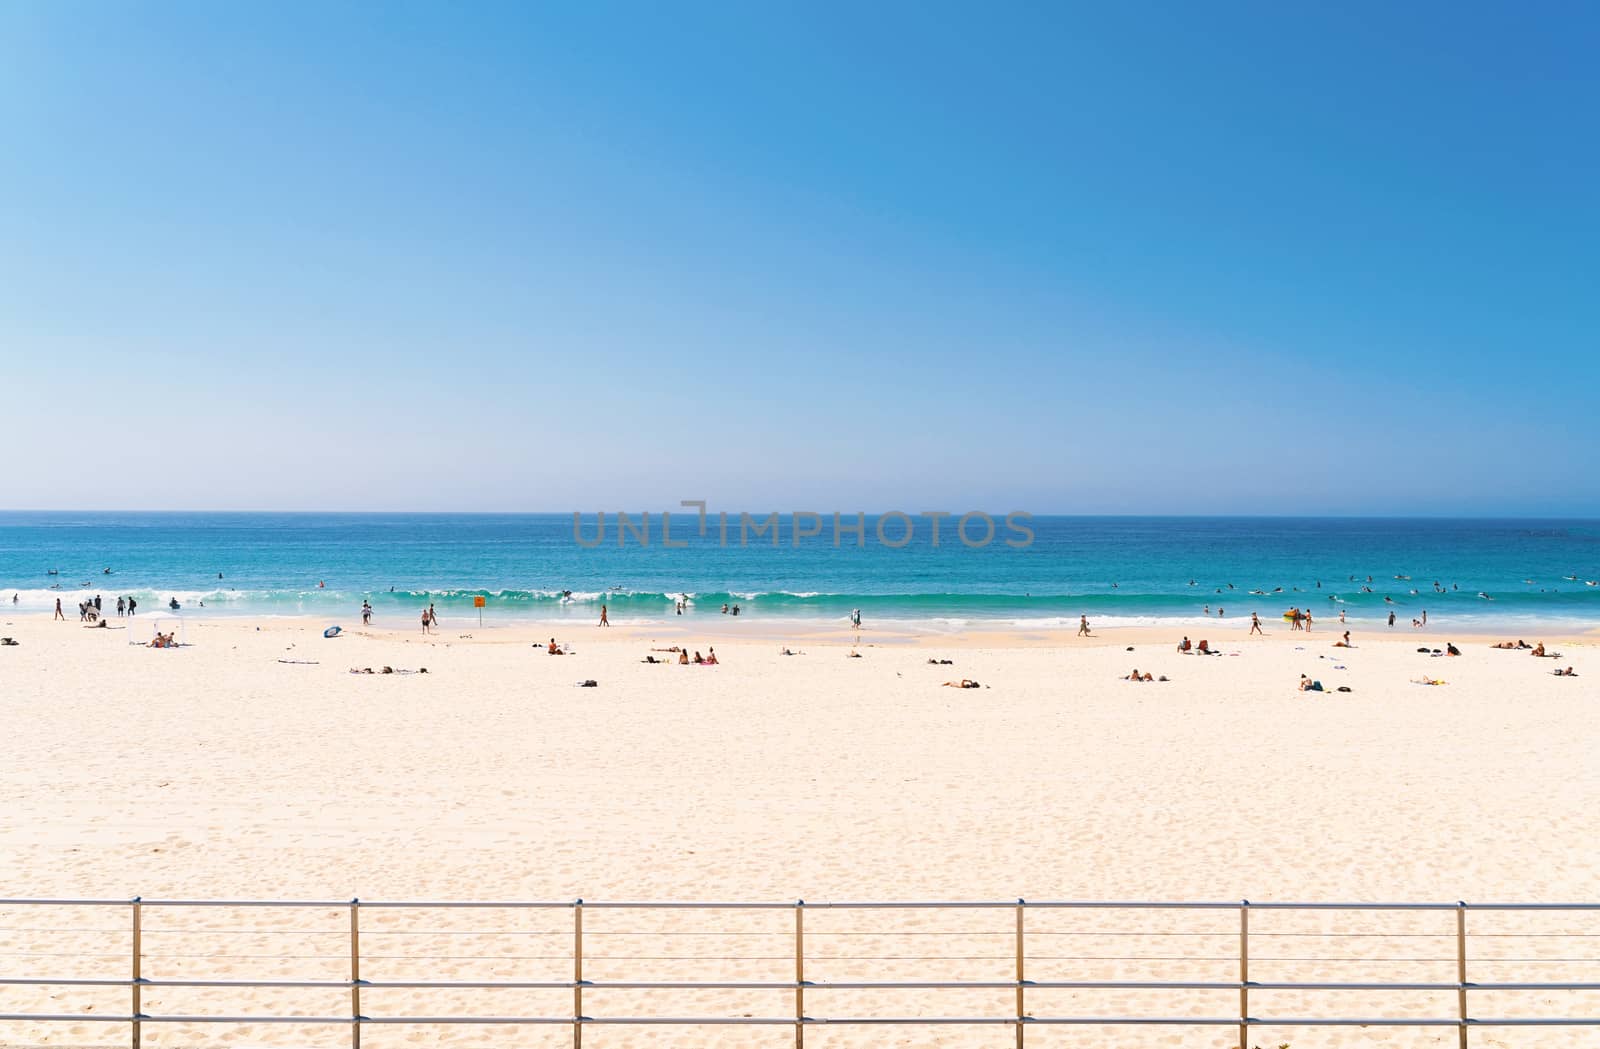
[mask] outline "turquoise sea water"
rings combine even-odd
[[[630,532],[620,547],[611,514],[603,544],[590,549],[576,541],[572,515],[526,515],[0,512],[0,601],[21,611],[49,610],[59,596],[70,613],[85,595],[136,595],[142,611],[154,612],[175,597],[186,612],[208,615],[313,615],[349,621],[367,598],[383,623],[410,619],[430,601],[446,616],[470,616],[474,595],[484,595],[490,621],[594,618],[602,601],[617,622],[672,618],[678,595],[690,595],[690,615],[716,614],[723,603],[738,604],[744,615],[841,621],[858,607],[866,624],[904,621],[947,629],[981,621],[1041,628],[1074,625],[1082,613],[1099,625],[1201,622],[1209,614],[1276,616],[1295,604],[1330,622],[1342,608],[1353,623],[1381,622],[1392,608],[1403,625],[1427,609],[1430,624],[1535,623],[1584,627],[1600,625],[1600,556],[1600,520],[1034,517],[1028,546],[997,515],[995,539],[979,549],[958,541],[952,517],[933,546],[929,521],[913,518],[911,541],[898,550],[879,542],[875,518],[867,517],[864,547],[846,532],[835,547],[831,518],[823,518],[820,535],[793,542],[794,520],[780,519],[780,545],[761,535],[741,546],[737,514],[722,545],[714,516],[703,538],[690,512],[672,517],[673,548],[663,547],[656,514],[647,548]],[[906,530],[899,520],[885,523],[885,536],[897,543]],[[588,513],[578,534],[593,543],[598,525]],[[980,540],[986,529],[975,520],[967,535]]]

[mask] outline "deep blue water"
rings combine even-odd
[[[905,620],[948,625],[974,620],[1001,620],[1029,626],[1069,625],[1084,613],[1100,624],[1190,621],[1225,608],[1228,618],[1306,606],[1330,621],[1343,608],[1353,622],[1375,622],[1394,609],[1403,624],[1426,609],[1431,623],[1506,620],[1586,625],[1600,622],[1600,554],[1600,520],[1035,517],[1031,544],[1015,549],[1003,541],[1021,539],[997,517],[995,539],[979,549],[962,544],[947,519],[935,548],[929,522],[917,519],[910,543],[896,550],[878,542],[875,518],[867,518],[864,548],[848,533],[834,546],[831,518],[822,520],[822,534],[793,543],[794,521],[782,518],[780,546],[761,535],[741,544],[737,515],[722,546],[715,516],[702,538],[691,514],[673,515],[672,535],[684,548],[663,548],[659,515],[651,514],[651,544],[643,548],[631,532],[621,547],[610,515],[604,544],[590,550],[576,542],[571,515],[526,515],[0,512],[0,600],[24,610],[45,610],[60,596],[70,611],[83,594],[135,595],[148,612],[176,597],[185,610],[214,614],[312,614],[347,619],[369,597],[381,622],[411,617],[430,600],[444,613],[467,613],[474,595],[486,595],[490,619],[591,618],[603,600],[617,621],[671,618],[678,594],[692,596],[691,614],[715,613],[724,602],[740,605],[745,616],[841,619],[859,607],[866,621]],[[891,520],[884,535],[898,543],[905,524]],[[596,518],[587,514],[580,534],[593,542]],[[976,541],[986,530],[974,519],[967,532]]]

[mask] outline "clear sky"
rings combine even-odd
[[[1600,341],[1600,6],[1591,3],[499,4],[134,3],[0,0],[0,391],[5,438],[0,507],[496,510],[659,509],[695,497],[729,509],[1027,509],[1035,512],[1600,514]]]

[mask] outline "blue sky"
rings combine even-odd
[[[501,510],[658,508],[696,497],[730,508],[1025,508],[1036,512],[1600,514],[1597,323],[1600,319],[1600,9],[1591,4],[717,4],[152,4],[0,2],[0,388],[9,436],[0,507]]]

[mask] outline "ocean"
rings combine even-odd
[[[692,512],[673,513],[670,548],[662,543],[660,514],[651,515],[648,547],[608,515],[604,541],[596,545],[597,517],[586,513],[576,536],[571,514],[0,512],[0,601],[21,611],[48,611],[59,596],[70,613],[86,595],[135,595],[143,612],[162,610],[175,599],[186,614],[209,616],[309,615],[348,622],[369,599],[380,623],[408,622],[430,601],[448,618],[475,617],[473,597],[485,597],[485,621],[593,620],[603,602],[616,622],[672,619],[678,599],[687,594],[690,615],[718,614],[725,602],[747,616],[842,622],[857,608],[865,625],[901,623],[937,630],[986,625],[1038,629],[1075,626],[1081,614],[1097,625],[1188,625],[1303,607],[1330,625],[1342,609],[1353,624],[1381,623],[1392,609],[1403,625],[1427,610],[1430,626],[1542,625],[1588,628],[1600,625],[1600,549],[1600,520],[1039,516],[1020,523],[1032,541],[996,514],[994,539],[979,547],[959,540],[956,517],[945,519],[937,546],[926,518],[866,520],[860,547],[852,531],[835,538],[831,515],[818,521],[819,535],[794,537],[813,523],[784,514],[774,532],[741,535],[739,515],[731,516],[725,543],[714,513],[703,537]],[[965,533],[974,543],[987,533],[982,519],[972,519]]]

